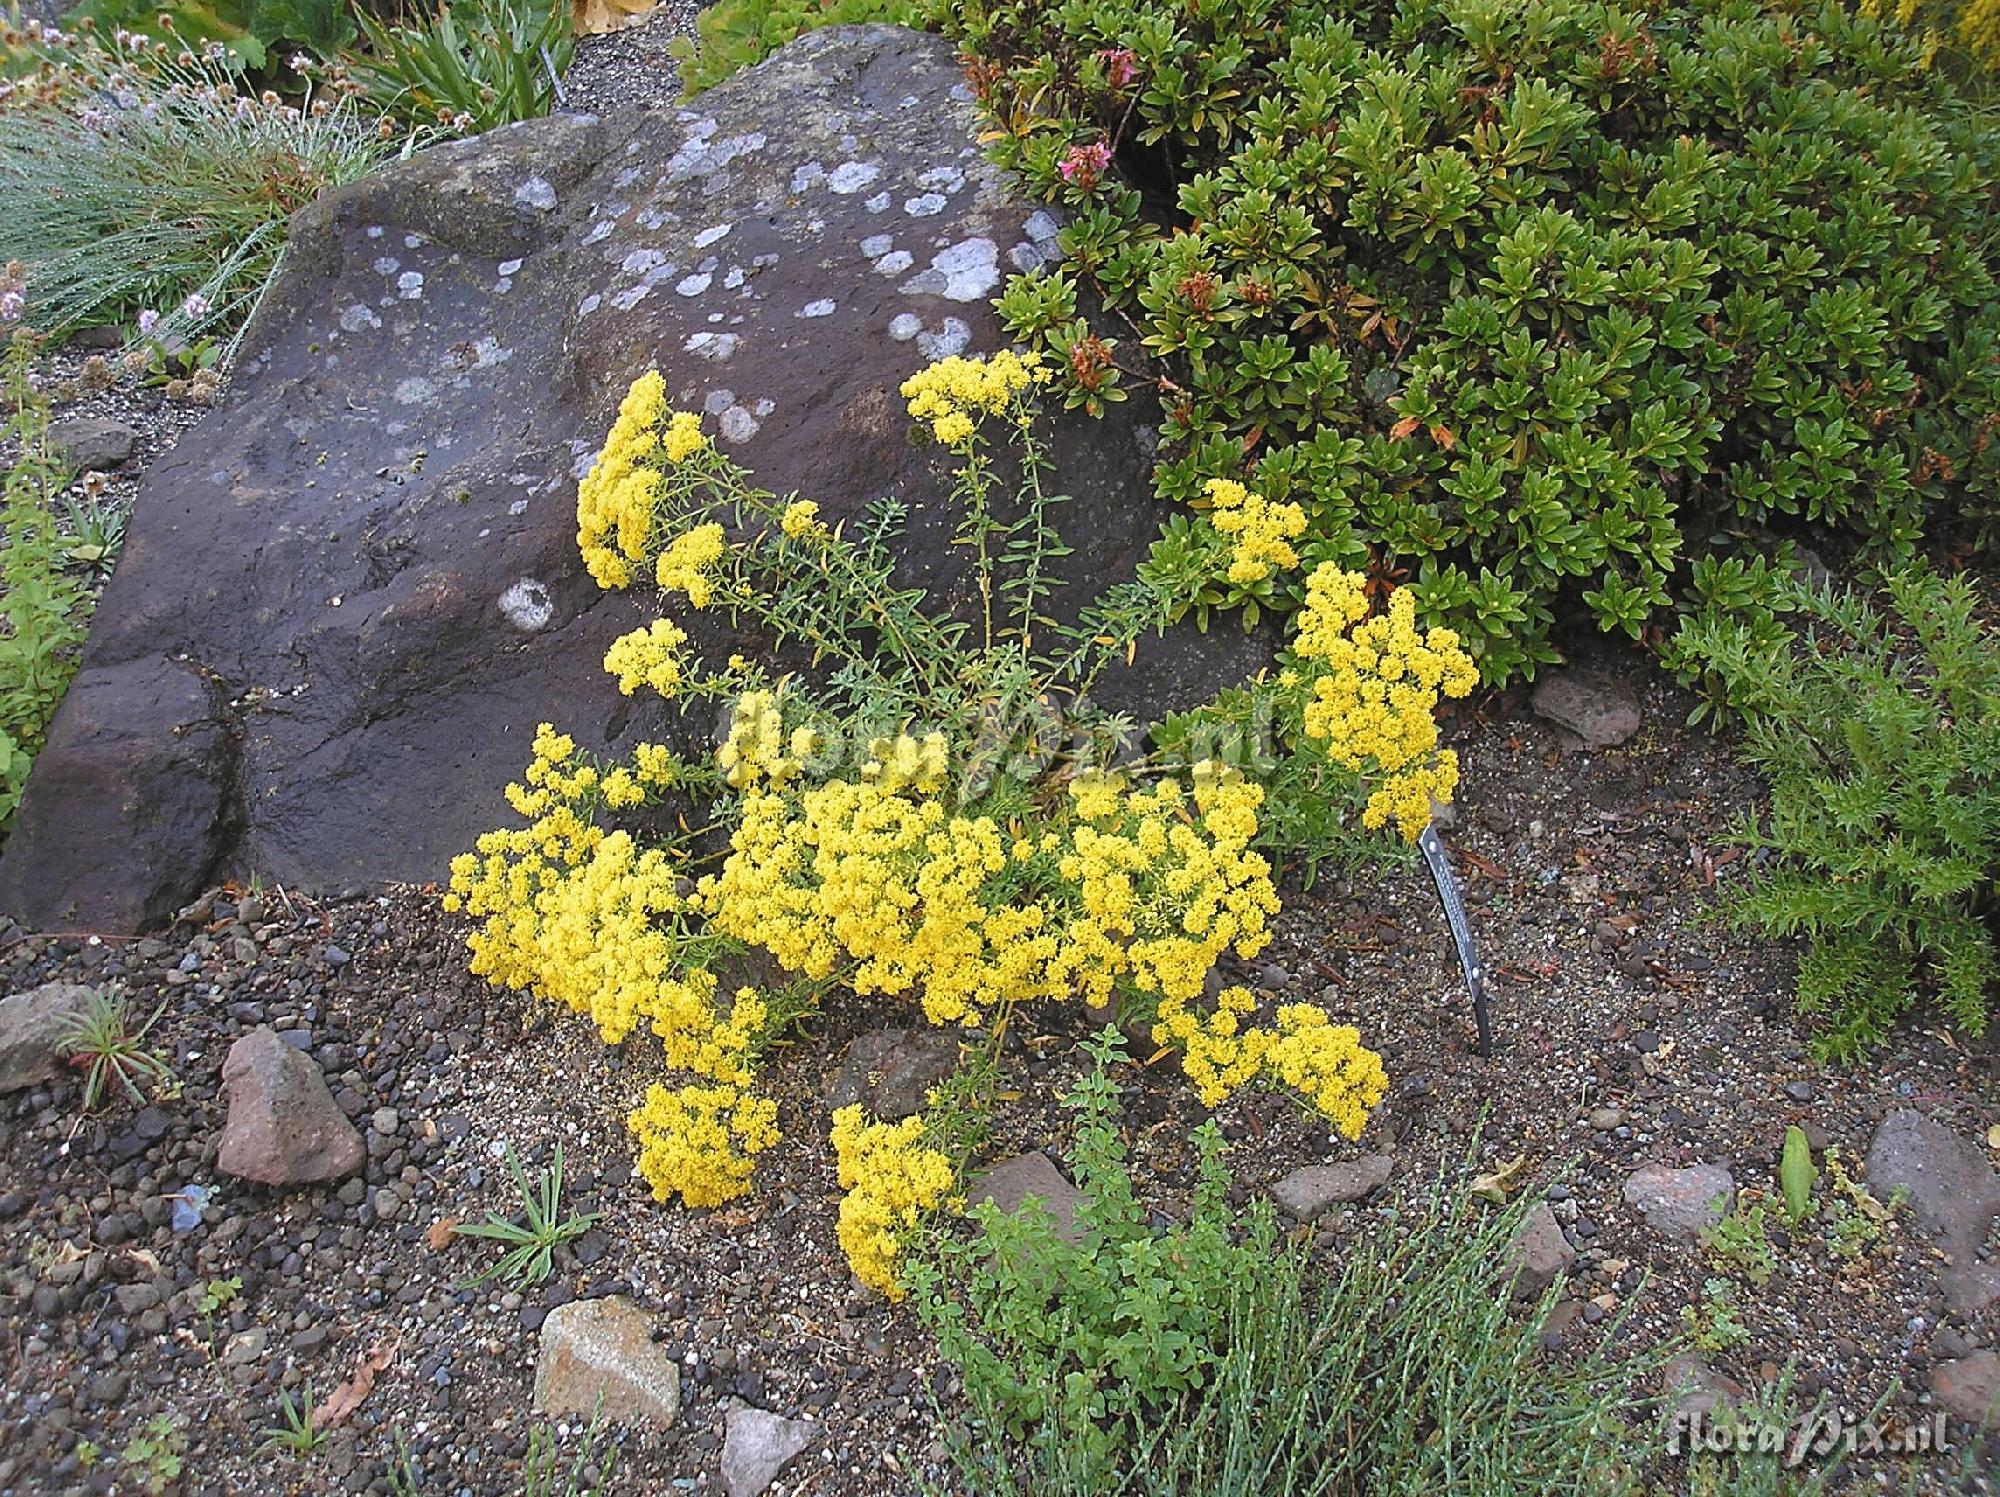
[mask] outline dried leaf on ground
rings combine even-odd
[[[633,26],[657,8],[658,0],[573,0],[573,28],[577,35],[603,35]]]
[[[394,1338],[371,1348],[358,1359],[354,1373],[312,1412],[310,1423],[315,1432],[335,1428],[350,1417],[370,1393],[379,1374],[387,1369],[394,1359],[398,1343]]]

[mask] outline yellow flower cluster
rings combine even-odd
[[[671,753],[659,745],[639,745],[632,764],[601,771],[582,760],[572,739],[543,724],[536,734],[533,763],[508,796],[533,821],[523,829],[488,832],[475,851],[454,859],[447,907],[482,919],[468,938],[472,971],[500,985],[532,992],[590,1017],[607,1043],[620,1043],[642,1025],[661,1040],[667,1064],[713,1084],[674,1091],[656,1085],[629,1121],[641,1140],[641,1168],[662,1200],[679,1191],[691,1205],[713,1204],[744,1189],[750,1156],[776,1140],[774,1108],[747,1094],[750,1052],[769,1021],[766,1002],[753,988],[738,989],[726,1014],[719,1011],[714,973],[689,961],[675,930],[693,914],[677,861],[662,849],[641,850],[626,831],[604,831],[589,818],[596,799],[615,807],[644,801],[647,787],[670,784],[679,771]]]
[[[729,785],[744,791],[762,783],[777,787],[797,777],[814,744],[809,729],[800,729],[792,735],[790,746],[795,752],[788,754],[782,719],[782,706],[775,692],[760,689],[742,692],[733,707],[729,729],[716,761]]]
[[[794,500],[787,505],[780,518],[780,530],[785,537],[795,540],[817,540],[826,538],[829,534],[827,526],[818,518],[819,506],[815,502],[807,500]]]
[[[967,358],[955,355],[939,360],[906,380],[901,387],[911,416],[930,423],[934,438],[945,447],[960,447],[972,437],[977,422],[982,416],[1004,414],[1019,395],[1035,384],[1046,383],[1051,376],[1037,353],[1017,354],[1008,349],[986,357]]]
[[[633,695],[642,683],[663,697],[672,698],[677,694],[684,678],[685,660],[682,649],[688,639],[685,631],[663,618],[648,627],[619,637],[608,649],[603,664],[605,671],[616,677],[619,690],[624,695]]]
[[[1227,576],[1231,584],[1246,585],[1264,580],[1275,570],[1289,570],[1299,566],[1299,558],[1289,542],[1304,532],[1307,521],[1303,510],[1294,503],[1274,503],[1232,479],[1210,479],[1205,488],[1211,506],[1210,520],[1216,530],[1233,538],[1231,561]]]
[[[1206,1107],[1214,1108],[1243,1085],[1259,1078],[1293,1087],[1347,1139],[1358,1138],[1371,1112],[1386,1092],[1386,1072],[1379,1055],[1361,1045],[1359,1031],[1350,1025],[1333,1025],[1326,1011],[1315,1005],[1289,1005],[1278,1009],[1276,1029],[1245,1025],[1257,1006],[1249,990],[1239,986],[1223,989],[1205,1019],[1180,999],[1162,999],[1153,1033],[1156,1043],[1177,1046],[1182,1050],[1182,1067]]]
[[[684,593],[694,608],[703,609],[713,600],[713,585],[708,571],[728,553],[722,525],[707,521],[678,536],[663,549],[656,564],[655,580],[662,591]]]
[[[1362,823],[1373,830],[1393,821],[1404,838],[1414,841],[1430,819],[1432,802],[1449,803],[1458,782],[1458,761],[1452,750],[1439,751],[1435,710],[1440,696],[1463,697],[1477,684],[1477,671],[1450,629],[1419,630],[1415,622],[1415,598],[1407,589],[1393,592],[1387,613],[1370,617],[1364,577],[1327,563],[1312,572],[1293,647],[1296,656],[1317,666],[1303,718],[1306,735],[1325,742],[1328,758],[1351,770],[1371,767],[1384,777],[1365,805]]]
[[[1346,1139],[1358,1139],[1371,1111],[1387,1093],[1387,1075],[1380,1056],[1361,1045],[1359,1031],[1351,1025],[1333,1025],[1325,1011],[1315,1005],[1281,1006],[1277,1016],[1279,1035],[1266,1054],[1266,1066],[1273,1075],[1302,1094]]]
[[[604,589],[622,589],[630,584],[633,565],[644,560],[662,487],[661,472],[648,461],[660,450],[659,424],[666,410],[664,381],[657,371],[648,371],[631,385],[607,439],[578,489],[578,542],[589,574]]]
[[[953,1187],[952,1171],[946,1155],[923,1145],[924,1123],[920,1115],[892,1124],[867,1122],[859,1105],[849,1105],[834,1112],[830,1137],[836,1153],[839,1186],[845,1192],[839,1208],[836,1236],[858,1280],[897,1302],[907,1294],[896,1275],[896,1260],[902,1249],[900,1235],[916,1225],[923,1213],[936,1207]]]
[[[756,1157],[779,1141],[774,1101],[745,1094],[732,1086],[683,1086],[676,1089],[653,1083],[641,1105],[627,1115],[627,1125],[640,1141],[638,1168],[652,1188],[655,1199],[667,1204],[677,1193],[690,1208],[718,1206],[747,1192]]]
[[[1095,1004],[1109,1002],[1119,984],[1189,1000],[1200,993],[1209,970],[1227,949],[1249,958],[1268,942],[1267,920],[1279,907],[1266,860],[1250,850],[1263,791],[1233,774],[1199,770],[1192,796],[1171,779],[1146,792],[1082,785],[1072,792],[1097,814],[1066,830],[1009,840],[991,817],[952,815],[944,802],[944,742],[905,736],[880,745],[860,780],[830,780],[793,796],[759,787],[747,794],[722,872],[702,881],[698,897],[713,929],[767,949],[786,969],[818,979],[848,965],[844,978],[857,993],[914,994],[931,1023],[976,1024],[994,1004],[1084,995]],[[1003,874],[1048,853],[1060,876],[1030,890],[1012,889]],[[782,742],[781,732],[767,715],[766,744]]]
[[[1241,1021],[1256,1011],[1256,998],[1243,986],[1231,986],[1219,992],[1213,1012],[1205,1018],[1191,1010],[1187,1001],[1174,996],[1161,999],[1152,1036],[1157,1044],[1180,1048],[1182,1071],[1194,1085],[1203,1105],[1212,1109],[1220,1105],[1233,1092],[1259,1075],[1274,1035],[1268,1030],[1244,1028]]]
[[[934,794],[942,788],[948,767],[947,746],[943,733],[932,732],[919,739],[903,733],[894,738],[880,737],[870,741],[870,758],[861,766],[862,779],[873,782],[883,792],[894,794],[906,788],[913,788],[922,794]]]

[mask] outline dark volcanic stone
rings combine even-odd
[[[936,445],[911,441],[899,384],[942,352],[992,350],[1006,341],[989,304],[1007,272],[1052,252],[1057,219],[1017,199],[975,144],[976,115],[946,39],[871,25],[814,32],[681,109],[603,119],[562,114],[434,148],[320,199],[294,219],[284,268],[248,331],[225,402],[146,475],[122,561],[99,606],[81,674],[52,727],[0,866],[0,907],[30,925],[133,929],[235,869],[307,889],[432,880],[494,820],[538,721],[556,720],[588,747],[621,746],[671,730],[595,668],[611,639],[649,616],[646,598],[599,591],[575,551],[574,487],[633,377],[658,365],[677,405],[706,412],[709,430],[770,489],[803,489],[834,522],[887,495],[911,510],[901,545],[908,579],[955,607],[972,594]],[[1071,552],[1051,612],[1067,615],[1142,559],[1156,531],[1149,401],[1135,398],[1098,423],[1072,413],[1053,428],[1054,490],[1079,496],[1058,513]],[[1268,659],[1267,637],[1188,631],[1141,643],[1136,666],[1098,684],[1102,703],[1146,717],[1208,696]],[[757,646],[707,616],[695,642],[713,655]]]
[[[951,1032],[934,1028],[874,1030],[853,1040],[825,1097],[829,1109],[860,1103],[871,1117],[886,1120],[901,1120],[923,1109],[928,1091],[951,1075],[958,1061],[959,1042]]]

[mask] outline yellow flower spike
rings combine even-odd
[[[920,1115],[895,1123],[869,1123],[858,1104],[834,1112],[830,1138],[836,1153],[838,1182],[843,1192],[835,1235],[859,1281],[898,1302],[908,1293],[896,1276],[896,1260],[902,1250],[901,1237],[947,1196],[954,1183],[947,1156],[923,1145],[924,1121]]]

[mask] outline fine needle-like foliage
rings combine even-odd
[[[1743,841],[1773,857],[1769,867],[1752,875],[1727,907],[1737,921],[1806,942],[1797,977],[1799,1008],[1822,1022],[1815,1044],[1824,1055],[1849,1059],[1884,1039],[1890,1025],[1921,995],[1932,995],[1944,1017],[1970,1035],[1983,1034],[1997,983],[1995,879],[2000,875],[2000,640],[1971,581],[1911,570],[1887,578],[1880,607],[1868,595],[1786,583],[1778,596],[1791,625],[1709,611],[1687,621],[1675,646],[1680,657],[1715,676],[1746,724],[1741,753],[1771,781],[1770,809],[1744,826]]]

